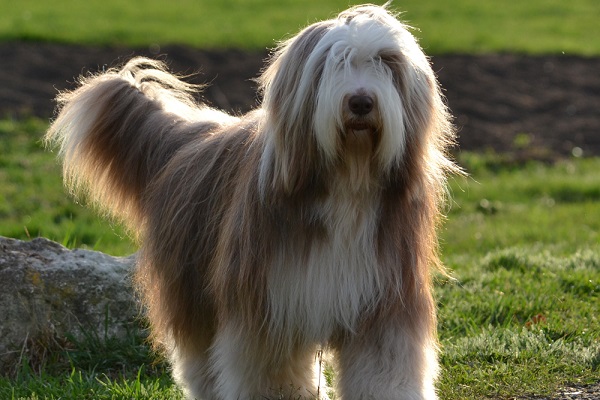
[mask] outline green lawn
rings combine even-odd
[[[179,0],[167,4],[161,0],[131,1],[112,0],[92,1],[64,0],[57,2],[33,0],[3,1],[0,17],[0,40],[24,40],[55,41],[85,44],[120,44],[142,46],[180,43],[204,48],[227,47],[258,48],[272,47],[276,41],[294,34],[302,27],[315,21],[331,17],[349,5],[361,2],[344,0],[201,0]],[[593,0],[579,0],[485,1],[477,0],[441,1],[404,0],[392,3],[392,8],[403,13],[403,19],[418,29],[415,33],[421,40],[428,53],[513,51],[531,53],[600,54],[600,26],[597,22],[600,12],[600,2]]]
[[[600,167],[599,158],[564,160],[551,165],[536,162],[525,165],[503,164],[475,154],[463,154],[461,159],[471,177],[452,180],[453,205],[442,233],[443,257],[457,281],[441,281],[438,287],[440,318],[439,332],[443,347],[442,360],[444,372],[440,387],[444,399],[479,399],[486,396],[507,398],[526,393],[551,393],[563,384],[597,382],[600,378],[600,189],[597,172]]]
[[[0,235],[21,239],[25,239],[43,236],[68,246],[103,250],[115,255],[129,255],[134,249],[124,232],[119,226],[98,218],[95,212],[70,199],[62,186],[61,169],[55,154],[44,150],[41,140],[48,123],[36,118],[30,118],[22,121],[11,119],[0,120]]]
[[[440,311],[439,332],[443,349],[441,358],[443,371],[439,387],[444,399],[475,399],[531,393],[551,392],[564,383],[586,383],[600,380],[600,190],[597,172],[600,168],[600,158],[567,159],[551,164],[538,163],[515,164],[500,156],[465,153],[458,157],[471,176],[451,178],[451,204],[441,234],[443,258],[452,271],[456,281],[439,278],[436,288]],[[118,227],[97,218],[93,212],[71,201],[61,185],[60,169],[52,154],[41,149],[40,140],[47,123],[33,118],[24,121],[0,120],[0,234],[23,239],[43,235],[71,246],[83,246],[114,254],[128,254],[136,248]],[[166,365],[158,363],[138,336],[121,344],[96,338],[65,347],[49,346],[46,365],[34,364],[35,370],[25,361],[17,378],[0,378],[0,398],[96,399],[127,398],[143,399],[170,398],[181,396],[168,377]]]

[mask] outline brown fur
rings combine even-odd
[[[60,143],[67,183],[77,191],[86,193],[94,203],[126,222],[142,243],[135,278],[148,312],[155,343],[163,347],[174,361],[178,376],[193,392],[216,397],[223,384],[213,368],[222,368],[217,343],[227,333],[240,343],[239,353],[248,357],[265,376],[255,389],[264,395],[264,386],[293,375],[308,380],[290,359],[308,360],[316,345],[306,334],[312,325],[290,332],[299,322],[274,321],[271,281],[281,275],[309,281],[315,254],[334,255],[335,226],[345,225],[351,240],[367,232],[376,259],[372,261],[373,288],[357,294],[367,299],[353,328],[338,322],[326,340],[339,357],[341,394],[351,399],[357,381],[366,381],[361,390],[385,378],[363,377],[359,364],[379,356],[383,373],[395,371],[395,363],[409,363],[416,372],[436,369],[426,352],[434,351],[436,322],[430,267],[440,267],[435,229],[440,222],[447,172],[458,172],[444,154],[454,135],[437,83],[428,65],[423,65],[421,57],[384,51],[378,56],[394,78],[393,84],[402,101],[406,137],[400,161],[385,171],[378,157],[385,134],[379,107],[357,125],[347,109],[342,110],[347,125],[338,128],[336,153],[333,158],[321,151],[312,124],[318,80],[298,90],[305,64],[321,39],[336,23],[328,21],[308,28],[277,50],[259,81],[266,98],[262,108],[237,119],[194,104],[189,86],[167,73],[162,63],[134,58],[124,68],[84,79],[79,89],[59,96],[62,109],[47,134],[47,140]],[[340,15],[348,24],[363,11],[358,7]],[[319,76],[328,53],[322,54],[313,75]],[[364,8],[378,19],[381,11]],[[424,381],[407,388],[417,392]],[[348,217],[357,219],[354,226],[347,222]],[[193,384],[196,375],[205,377]]]

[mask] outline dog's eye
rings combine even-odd
[[[388,66],[388,67],[392,68],[400,63],[400,61],[399,57],[391,54],[381,53],[378,57],[381,63],[382,63]]]

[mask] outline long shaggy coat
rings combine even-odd
[[[443,153],[454,137],[450,119],[431,65],[406,27],[382,7],[358,5],[333,19],[313,24],[281,45],[258,80],[264,100],[260,108],[236,118],[193,101],[193,88],[170,73],[157,61],[135,57],[122,68],[82,79],[79,89],[59,95],[61,110],[47,134],[47,140],[58,145],[64,161],[64,179],[73,192],[86,195],[97,206],[126,222],[142,243],[134,279],[144,299],[155,343],[163,348],[172,362],[174,377],[191,399],[248,399],[327,396],[315,356],[321,348],[333,354],[338,399],[435,399],[434,381],[437,370],[436,313],[431,291],[430,267],[438,265],[436,231],[447,173],[456,169]]]

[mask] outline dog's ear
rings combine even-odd
[[[269,64],[258,80],[263,96],[263,108],[266,114],[262,129],[265,133],[265,148],[266,156],[263,160],[261,179],[265,185],[265,189],[271,188],[290,196],[315,186],[324,167],[314,132],[314,118],[317,94],[324,62],[328,50],[319,48],[319,42],[332,23],[327,21],[314,24],[308,27],[297,36],[283,43],[273,54]]]
[[[419,50],[419,54],[413,54],[381,53],[382,60],[391,70],[395,87],[400,96],[401,102],[403,121],[402,131],[404,132],[405,150],[401,161],[391,173],[392,182],[403,187],[411,186],[409,177],[425,175],[429,176],[428,180],[440,180],[448,172],[458,172],[457,168],[446,158],[445,150],[454,143],[455,133],[451,116],[434,73],[429,62]],[[414,171],[420,168],[424,171]]]

